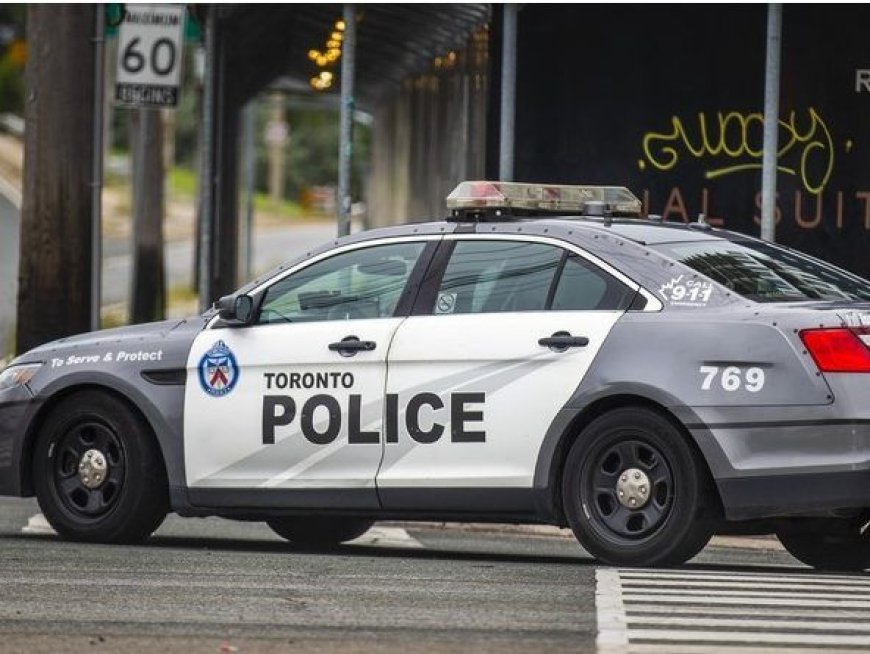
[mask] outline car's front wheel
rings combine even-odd
[[[275,533],[297,545],[313,548],[327,548],[334,547],[342,543],[356,539],[368,531],[374,523],[372,520],[361,518],[318,516],[300,516],[275,518],[268,520],[267,524]]]
[[[95,542],[134,543],[147,539],[165,518],[168,508],[168,487],[163,462],[149,427],[125,402],[111,395],[97,391],[84,391],[64,399],[48,415],[38,435],[33,455],[33,476],[36,495],[42,511],[50,525],[65,539]]]
[[[860,571],[870,568],[870,514],[866,513],[854,518],[806,519],[787,521],[777,531],[777,537],[788,552],[802,563],[821,570],[840,571]]]
[[[565,463],[562,482],[563,505],[568,522],[580,542],[588,552],[604,563],[631,566],[660,566],[681,564],[696,555],[709,541],[721,513],[708,471],[700,456],[687,442],[680,430],[659,412],[643,407],[623,407],[599,416],[586,427],[571,447]]]

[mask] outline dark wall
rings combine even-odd
[[[664,214],[669,220],[693,220],[703,211],[714,224],[753,234],[759,233],[767,5],[527,6],[519,14],[516,179],[521,180],[628,185],[643,200],[649,212]],[[864,5],[784,5],[783,31],[777,240],[838,263],[868,276],[870,269],[870,90],[856,92],[856,70],[870,68],[870,40],[866,36],[870,7]]]

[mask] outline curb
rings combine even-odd
[[[415,522],[388,521],[380,524],[414,530],[444,531],[498,535],[509,535],[570,541],[576,541],[570,529],[544,525],[523,525],[496,523]],[[714,536],[707,547],[734,549],[744,549],[774,551],[785,551],[774,535],[762,536]]]

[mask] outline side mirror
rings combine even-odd
[[[248,295],[229,295],[220,298],[217,303],[217,307],[220,318],[230,324],[241,325],[247,325],[252,323],[254,318],[254,306],[253,299]]]

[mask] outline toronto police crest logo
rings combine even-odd
[[[203,356],[199,364],[199,379],[202,387],[205,392],[215,397],[225,396],[231,392],[238,381],[239,373],[238,365],[234,355],[229,348],[223,341],[219,340]]]

